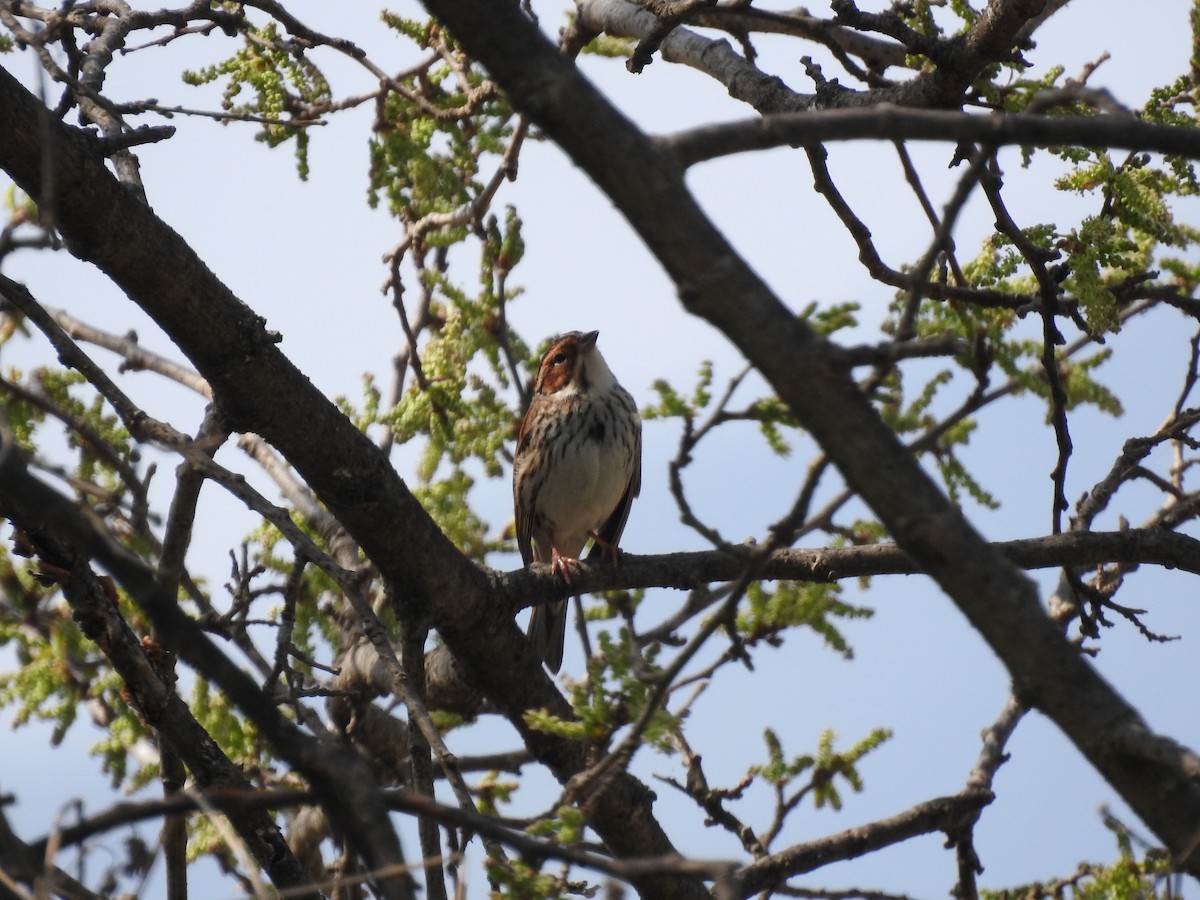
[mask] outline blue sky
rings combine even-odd
[[[1003,669],[946,598],[926,578],[876,578],[868,593],[849,597],[877,610],[874,619],[845,626],[857,658],[847,663],[805,632],[755,656],[756,671],[722,672],[694,709],[687,731],[713,785],[730,786],[765,756],[760,733],[770,724],[792,754],[811,751],[826,727],[848,746],[879,725],[894,729],[896,737],[862,764],[867,787],[838,813],[805,809],[795,814],[782,843],[808,839],[900,812],[914,803],[961,789],[979,751],[978,732],[992,722],[1008,694]],[[387,274],[380,258],[401,239],[395,223],[365,203],[370,110],[358,108],[313,131],[311,180],[299,184],[286,153],[253,142],[248,128],[178,118],[179,137],[138,151],[151,204],[241,297],[283,335],[282,349],[328,394],[359,398],[364,370],[385,374],[403,338],[381,286]],[[512,278],[526,289],[509,318],[530,341],[564,330],[597,328],[608,362],[641,404],[653,402],[652,381],[662,376],[687,389],[701,360],[714,360],[719,383],[742,367],[736,353],[703,322],[685,317],[665,276],[592,184],[551,144],[529,142],[522,155],[520,180],[503,188],[496,205],[515,204],[524,221],[528,254]],[[794,153],[776,151],[704,164],[690,183],[727,235],[789,305],[859,301],[864,325],[850,340],[870,340],[893,294],[861,271],[852,242],[813,191],[807,163]],[[1053,726],[1033,713],[1021,725],[976,836],[987,887],[1069,874],[1081,859],[1110,860],[1115,846],[1098,819],[1100,804],[1122,805]],[[1200,616],[1189,581],[1173,573],[1145,571],[1132,578],[1123,602],[1150,608],[1149,626],[1185,640],[1152,646],[1123,623],[1105,635],[1097,665],[1157,728],[1196,748],[1200,726],[1190,686],[1200,683]],[[1071,3],[1040,31],[1034,73],[1061,62],[1071,76],[1106,50],[1113,55],[1092,78],[1131,106],[1186,68],[1190,51],[1185,0],[1163,0],[1150,6],[1162,27],[1131,27],[1128,3]],[[1154,431],[1174,402],[1191,328],[1170,313],[1128,326],[1105,373],[1128,409],[1119,422],[1085,409],[1071,418],[1076,448],[1067,497],[1073,501],[1108,468],[1127,436]],[[1048,530],[1054,438],[1039,404],[1021,399],[984,412],[966,460],[980,480],[1005,502],[998,512],[970,509],[974,522],[992,539],[1040,535]],[[789,460],[771,456],[750,429],[733,429],[703,448],[686,477],[692,501],[734,539],[759,535],[792,501],[810,454],[802,437]],[[7,764],[0,788],[19,797],[11,820],[26,838],[42,833],[59,808],[79,796],[93,813],[113,800],[82,749],[96,737],[85,724],[50,753],[41,728],[2,732]],[[636,77],[614,60],[586,59],[580,64],[630,117],[654,133],[752,115],[702,75],[657,61]],[[889,144],[832,147],[831,168],[847,199],[872,228],[884,258],[896,267],[921,255],[928,241]],[[143,345],[179,357],[169,341],[90,267],[59,256],[18,254],[5,267],[42,301],[118,332],[136,327]],[[955,879],[953,856],[935,835],[816,873],[803,884],[883,889],[926,897],[944,897]],[[651,422],[646,429],[643,495],[634,507],[622,545],[635,554],[702,548],[701,538],[682,528],[666,487],[666,462],[675,452],[677,425]],[[180,84],[177,72],[221,58],[226,46],[208,38],[121,58],[110,71],[109,90],[118,99],[155,95],[163,102],[215,106],[214,95]],[[728,834],[702,827],[691,803],[652,777],[679,775],[678,761],[641,753],[634,767],[659,793],[658,811],[681,852],[703,856],[741,855]],[[229,498],[206,488],[189,566],[217,591],[228,577],[228,550],[250,520]],[[294,8],[309,25],[355,39],[384,69],[402,69],[412,54],[378,27],[374,6],[306,2]],[[1098,202],[1051,192],[1042,166],[1026,174],[1014,149],[1001,156],[1020,224],[1081,216]],[[153,415],[193,431],[203,410],[197,398],[143,374],[127,373],[120,382]],[[953,148],[928,144],[911,149],[939,209],[959,176],[947,167]],[[764,39],[763,58],[797,91],[809,87],[795,58],[814,49]],[[474,497],[495,533],[511,515],[508,482],[481,480]],[[453,738],[456,753],[517,745],[507,726],[488,723]],[[965,260],[991,225],[978,198],[967,206],[955,239]],[[371,89],[370,74],[338,59],[327,69],[339,95]],[[51,358],[37,340],[3,348],[0,365],[30,366]],[[770,818],[769,797],[756,789],[740,811],[759,828]],[[535,777],[519,802],[523,811],[538,809],[553,796]],[[0,64],[28,81],[35,65],[30,54],[10,54]],[[196,885],[197,898],[230,896],[234,887],[213,877]],[[534,2],[545,30],[556,31],[561,3]],[[164,510],[173,462],[162,460],[157,487]],[[647,609],[666,612],[682,595],[652,594]],[[230,446],[220,461],[253,474],[251,466]],[[569,642],[564,673],[581,671],[580,651]],[[394,460],[401,475],[412,475],[413,453],[400,450]],[[489,561],[504,570],[520,564],[515,554]],[[1198,225],[1194,205],[1179,208]]]

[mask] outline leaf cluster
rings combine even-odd
[[[304,180],[308,174],[309,133],[303,121],[288,121],[299,114],[328,104],[332,96],[331,88],[324,75],[298,45],[285,39],[280,33],[278,23],[270,22],[261,27],[249,27],[243,32],[244,44],[231,58],[198,70],[183,72],[184,83],[199,86],[227,79],[221,98],[221,108],[236,117],[247,117],[263,125],[255,138],[273,148],[294,139],[298,174]],[[242,99],[243,91],[252,92],[253,97]]]
[[[761,582],[753,582],[746,591],[746,603],[740,606],[736,620],[737,630],[749,644],[762,639],[776,645],[781,643],[782,632],[792,628],[801,627],[810,629],[822,638],[826,646],[848,659],[853,659],[853,650],[837,626],[836,620],[853,620],[871,618],[874,610],[844,602],[842,586],[836,584],[793,582],[779,582],[769,588]]]
[[[449,214],[475,199],[483,188],[479,180],[481,158],[488,154],[503,155],[505,142],[511,136],[513,112],[491,89],[484,75],[455,48],[449,35],[434,22],[419,22],[385,12],[384,20],[391,29],[422,47],[443,46],[443,61],[413,73],[387,94],[376,121],[370,147],[370,185],[368,197],[372,206],[385,199],[391,214],[410,223],[435,214]],[[423,237],[430,246],[445,247],[462,240],[467,235],[467,223],[429,233]]]
[[[768,753],[768,762],[750,767],[748,774],[768,784],[782,796],[802,777],[806,776],[803,785],[791,793],[785,805],[792,809],[806,796],[811,795],[814,807],[818,809],[828,806],[834,810],[840,810],[843,802],[837,783],[843,782],[855,792],[861,792],[865,786],[856,766],[866,756],[892,737],[891,729],[877,728],[846,751],[835,750],[836,735],[831,729],[821,732],[815,752],[787,759],[781,741],[774,730],[768,728],[763,734]]]
[[[640,718],[654,694],[657,649],[651,648],[641,655],[632,645],[628,631],[622,629],[615,635],[605,630],[597,634],[598,648],[588,661],[588,678],[570,684],[569,693],[574,719],[564,720],[543,710],[527,713],[526,721],[531,727],[572,740],[584,741],[601,748],[606,747],[619,730]],[[674,751],[669,737],[680,727],[680,720],[662,708],[652,714],[642,734],[643,742],[668,755]]]

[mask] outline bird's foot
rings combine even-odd
[[[557,548],[552,546],[552,550],[551,567],[553,572],[559,574],[567,584],[569,586],[573,586],[571,571],[573,569],[577,571],[582,567],[579,559],[562,555],[558,552]]]
[[[595,550],[601,558],[610,561],[616,566],[619,562],[621,551],[617,545],[601,537],[593,532],[588,533],[593,540]]]

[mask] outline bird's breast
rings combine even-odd
[[[536,503],[541,518],[563,554],[577,555],[586,543],[589,535],[601,527],[619,503],[629,483],[633,472],[636,418],[632,420],[620,397],[613,396],[572,405],[557,424],[557,437],[545,442],[549,452]]]

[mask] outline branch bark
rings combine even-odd
[[[791,876],[811,871],[835,861],[855,858],[913,837],[938,831],[952,833],[962,821],[975,814],[993,800],[991,791],[967,789],[956,795],[941,797],[919,804],[893,817],[788,848],[757,860],[738,871],[735,889],[736,896],[747,897],[772,890]]]
[[[1069,568],[1084,569],[1110,563],[1130,565],[1150,564],[1200,575],[1200,540],[1161,528],[1148,528],[1109,532],[1075,532],[994,543],[989,546],[1015,566],[1025,569]],[[654,587],[686,590],[704,584],[736,580],[753,557],[753,547],[747,545],[732,552],[714,550],[672,553],[652,556],[622,553],[620,565],[583,566],[573,578],[572,592],[588,593]],[[916,575],[924,571],[919,561],[899,544],[882,544],[870,546],[780,550],[763,561],[757,573],[762,580],[785,580],[821,582],[886,575]],[[498,576],[500,591],[510,600],[513,612],[530,605],[564,598],[564,584],[547,568],[515,570]]]
[[[320,741],[291,724],[240,668],[223,655],[157,580],[155,573],[132,553],[88,523],[72,503],[29,474],[11,441],[0,442],[0,513],[27,533],[42,560],[62,575],[64,592],[82,629],[108,657],[124,679],[140,711],[186,763],[201,787],[250,788],[250,784],[197,722],[176,692],[164,685],[137,639],[89,567],[93,558],[115,576],[147,614],[167,648],[215,683],[251,718],[277,751],[308,779],[327,804],[333,818],[373,867],[386,868],[400,859],[399,844],[365,763],[349,748],[332,740]],[[287,846],[270,815],[254,811],[230,815],[232,823],[259,863],[278,886],[312,886],[308,877]]]
[[[1026,114],[981,114],[956,111],[913,109],[884,104],[866,109],[840,109],[777,114],[734,122],[704,126],[658,139],[657,144],[685,166],[741,152],[785,146],[805,146],[830,142],[870,139],[969,142],[992,146],[1016,145],[1105,147],[1135,151],[1150,151],[1200,159],[1200,133],[1193,129],[1143,122],[1131,116],[1109,115],[1087,116],[1057,116]]]
[[[1180,868],[1200,876],[1200,850],[1195,839],[1200,818],[1200,757],[1169,739],[1152,732],[1134,708],[1079,654],[1042,610],[1034,585],[954,508],[862,396],[833,347],[796,318],[731,247],[688,192],[682,168],[621,114],[543,37],[516,4],[469,0],[425,0],[425,5],[491,73],[517,107],[556,141],[611,199],[676,283],[683,306],[717,327],[755,365],[909,554],[945,590],[1010,671],[1019,697],[1050,717],[1178,858]],[[980,44],[991,49],[1004,42],[990,32]]]
[[[505,604],[495,602],[497,585],[453,546],[407,489],[386,458],[279,350],[263,321],[224,285],[182,238],[110,175],[93,137],[55,121],[40,122],[38,102],[8,73],[0,68],[0,165],[29,196],[42,197],[44,184],[53,184],[59,198],[57,224],[71,253],[99,267],[170,336],[209,384],[218,408],[230,430],[254,432],[280,450],[379,569],[397,602],[416,605],[437,629],[471,681],[514,725],[532,752],[564,783],[584,768],[586,746],[534,730],[524,721],[527,710],[545,709],[557,717],[571,718],[570,707],[534,658]],[[330,803],[351,817],[341,824],[367,848],[372,866],[401,861],[394,833],[375,802],[355,792],[339,793],[336,765],[330,770],[297,729],[279,730],[276,710],[236,672],[221,684],[245,713],[259,724],[280,753],[326,789]],[[653,793],[637,779],[621,772],[587,806],[591,824],[613,853],[621,857],[668,856],[676,851],[652,813]],[[707,893],[699,876],[660,876],[645,872],[634,880],[644,897],[704,897]],[[176,636],[191,633],[190,621],[171,600],[158,607],[155,585],[142,590],[136,571],[123,570],[136,584],[123,583],[134,596],[149,603]],[[200,670],[229,661],[208,640],[174,648]],[[44,156],[39,141],[43,132],[54,147]]]

